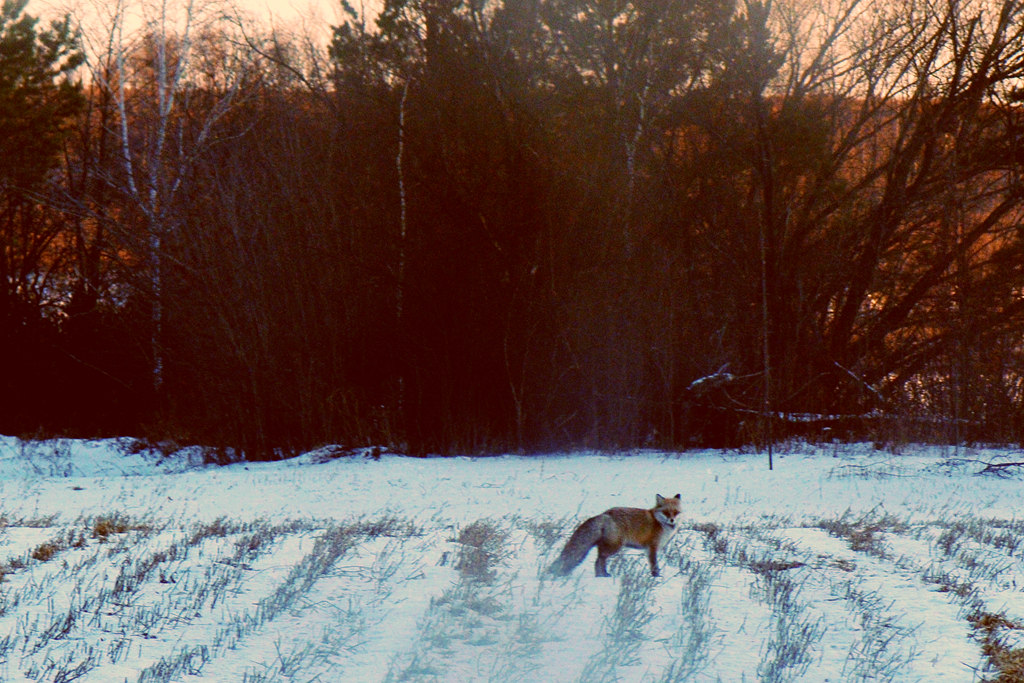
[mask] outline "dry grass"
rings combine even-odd
[[[100,515],[93,518],[91,526],[92,537],[102,542],[107,541],[111,535],[133,532],[141,532],[148,535],[154,531],[153,524],[133,519],[126,515],[118,513],[104,515]]]
[[[44,562],[50,561],[61,549],[55,542],[44,542],[31,551],[30,556],[33,560]]]
[[[888,553],[882,533],[905,533],[908,527],[905,521],[887,513],[873,510],[856,519],[848,512],[836,519],[822,520],[818,526],[833,536],[846,539],[852,550],[883,558],[887,557]]]
[[[989,679],[993,683],[1024,683],[1024,648],[1012,649],[1005,644],[1007,631],[1024,631],[1024,626],[1020,622],[1009,619],[1005,615],[982,612],[967,617],[973,628],[975,637],[981,644],[982,650],[997,673],[996,678]]]

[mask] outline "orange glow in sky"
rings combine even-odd
[[[240,13],[266,25],[272,24],[281,28],[321,27],[327,25],[336,25],[342,21],[341,0],[192,0],[197,7],[215,5],[228,14]],[[110,15],[115,4],[114,0],[28,0],[27,13],[36,16],[49,17],[69,13],[73,16],[88,23],[88,17],[95,15]],[[186,4],[185,0],[122,0],[129,16],[143,13],[142,6],[150,7],[149,14],[164,1],[169,8],[180,10]],[[362,0],[349,1],[358,10],[365,4]]]
[[[235,0],[239,7],[261,20],[287,24],[303,23],[311,21],[337,24],[341,17],[341,3],[337,0]],[[358,2],[352,5],[358,8]]]

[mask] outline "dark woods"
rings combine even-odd
[[[116,15],[102,28],[34,22],[19,3],[4,3],[0,32],[0,432],[140,435],[236,447],[256,458],[323,443],[388,444],[417,453],[591,447],[734,445],[793,435],[995,441],[1024,439],[1024,205],[1021,77],[1024,70],[1024,6],[1017,1],[837,0],[833,2],[682,0],[389,0],[376,20],[355,15],[334,30],[329,49],[212,11],[151,20],[127,40]]]

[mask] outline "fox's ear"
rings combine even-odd
[[[681,500],[681,495],[682,494],[678,493],[674,496],[675,499],[680,500]]]
[[[656,504],[659,505],[665,500],[660,494],[656,494]]]

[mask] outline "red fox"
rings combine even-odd
[[[575,530],[558,558],[549,569],[552,573],[566,575],[582,562],[592,547],[596,546],[598,551],[595,567],[596,577],[607,577],[606,560],[624,546],[639,549],[647,549],[652,576],[660,576],[656,553],[676,532],[676,518],[680,513],[681,495],[677,494],[669,499],[657,494],[655,506],[651,509],[629,508],[613,508],[585,521]]]

